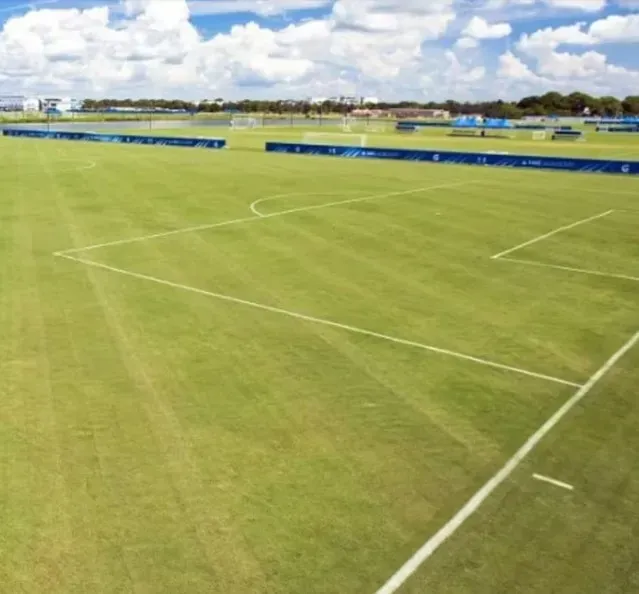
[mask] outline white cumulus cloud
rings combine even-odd
[[[466,37],[480,40],[487,39],[497,39],[505,37],[511,34],[512,30],[511,25],[507,23],[500,23],[490,24],[485,20],[478,16],[474,16],[469,22],[461,34]]]
[[[523,80],[527,80],[536,79],[537,77],[527,65],[518,57],[509,51],[499,56],[499,64],[497,73],[499,77],[508,79]]]
[[[0,79],[4,93],[61,93],[82,96],[111,95],[140,96],[160,95],[195,99],[213,96],[237,97],[244,96],[298,97],[355,94],[393,98],[478,98],[520,92],[508,82],[536,86],[541,93],[549,85],[575,84],[584,90],[604,88],[621,95],[636,83],[635,70],[614,65],[604,51],[607,43],[636,43],[639,39],[639,15],[619,14],[597,19],[587,14],[600,0],[445,0],[156,0],[104,0],[104,5],[83,9],[56,8],[54,4],[43,4],[19,13],[9,12],[10,18],[0,25]],[[559,15],[573,14],[567,9],[580,10],[585,21],[528,31],[520,37],[513,50],[495,57],[480,45],[485,40],[503,39],[513,33],[508,16],[513,7],[535,10],[545,7]],[[215,15],[242,10],[242,20],[219,33],[206,35],[196,28],[194,15]],[[324,7],[326,15],[271,28],[261,17]],[[450,37],[458,37],[450,51]],[[639,69],[639,56],[633,58]]]
[[[326,7],[331,5],[331,0],[189,0],[188,7],[192,15],[206,15],[236,13],[251,13],[262,16],[270,16],[279,15],[289,11],[309,10]]]
[[[607,0],[545,0],[545,3],[555,8],[578,10],[588,12],[598,12],[604,9],[607,4]]]
[[[461,37],[455,42],[455,47],[459,49],[473,49],[479,46],[479,42],[477,39],[470,37]]]
[[[601,43],[613,42],[630,43],[639,43],[639,14],[622,15],[612,15],[591,24],[588,30],[589,35]],[[634,50],[639,54],[639,49]],[[639,3],[636,7],[639,8]]]

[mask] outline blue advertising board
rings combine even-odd
[[[597,126],[596,129],[597,132],[625,133],[639,133],[639,124],[635,125],[611,125]]]
[[[450,121],[414,120],[399,120],[398,124],[417,127],[450,127],[451,123]]]
[[[205,138],[171,137],[140,135],[106,134],[101,134],[92,132],[21,129],[14,128],[2,130],[4,136],[24,137],[46,139],[71,140],[125,144],[152,145],[217,149],[226,147],[226,140],[218,138]]]
[[[423,150],[326,145],[273,142],[267,142],[264,149],[268,152],[370,159],[384,159],[464,165],[473,165],[518,168],[629,175],[639,175],[639,161],[606,160],[581,158],[502,154]]]

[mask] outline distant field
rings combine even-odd
[[[370,594],[395,592],[389,578],[425,543],[433,546],[398,594],[626,594],[639,591],[636,539],[639,532],[639,348],[632,340],[639,328],[639,180],[622,177],[264,154],[265,139],[300,140],[306,131],[298,128],[236,132],[204,128],[154,133],[228,135],[231,149],[222,151],[0,138],[0,397],[0,511],[0,592],[35,594]],[[369,135],[370,144],[463,149],[639,158],[639,143],[624,135],[598,135],[579,145],[546,141],[453,139],[433,131],[409,138],[392,133]],[[482,506],[458,527],[451,524],[473,495]],[[431,539],[444,526],[449,537],[441,546]],[[567,484],[571,489],[535,479],[533,473]],[[520,458],[514,457],[523,444],[533,444]]]
[[[229,113],[217,112],[199,112],[193,116],[186,113],[172,113],[160,112],[152,114],[147,113],[125,112],[76,113],[53,117],[41,112],[0,112],[0,123],[16,123],[45,121],[58,122],[91,121],[127,121],[131,120],[145,122],[156,120],[183,120],[188,121],[193,119],[200,120],[228,120],[232,117]],[[289,113],[278,114],[252,114],[257,118],[264,121],[295,118],[297,119],[306,117],[301,113]],[[324,114],[321,119],[340,119],[339,114]]]
[[[450,130],[438,128],[427,128],[413,135],[403,135],[395,132],[392,124],[387,124],[386,132],[371,132],[362,127],[351,133],[343,133],[340,126],[290,126],[266,127],[249,130],[234,131],[226,127],[202,127],[164,130],[160,129],[145,130],[144,133],[178,136],[211,136],[228,138],[230,148],[263,150],[265,141],[274,140],[297,142],[305,139],[313,142],[338,144],[359,143],[361,135],[365,135],[367,146],[396,147],[473,151],[501,151],[519,154],[565,155],[639,160],[639,134],[625,134],[586,132],[586,141],[553,141],[549,138],[541,141],[532,140],[531,131],[516,131],[513,138],[470,138],[450,136]],[[132,130],[122,130],[123,133],[132,133]]]

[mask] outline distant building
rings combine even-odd
[[[17,111],[32,112],[52,110],[56,110],[62,112],[67,112],[82,109],[83,101],[78,99],[70,98],[34,97],[27,97],[20,95],[0,95],[0,111]]]
[[[0,111],[22,111],[25,99],[25,97],[18,95],[0,95]]]
[[[54,98],[49,97],[41,99],[41,107],[43,111],[54,110],[61,112],[68,112],[80,110],[83,106],[83,102],[80,100],[68,97],[64,98]]]
[[[357,108],[352,111],[350,115],[353,117],[370,118],[377,118],[387,116],[388,112],[378,109],[361,108]]]
[[[24,99],[23,104],[22,110],[26,112],[37,112],[41,110],[42,106],[40,99],[33,97]]]
[[[357,97],[353,96],[341,96],[339,97],[331,98],[330,100],[336,103],[338,103],[344,105],[355,105],[359,104],[359,101]]]
[[[204,99],[199,103],[204,104],[214,104],[219,106],[223,106],[225,102],[222,98],[216,98],[218,99],[211,100],[207,99]]]
[[[388,110],[393,116],[400,118],[421,118],[442,119],[447,120],[451,118],[450,112],[446,110],[436,109],[405,108],[392,108]]]
[[[333,96],[331,97],[310,97],[306,99],[306,102],[312,105],[320,105],[327,102],[340,105],[352,106],[359,105],[377,105],[381,101],[376,97],[367,97],[345,96]]]

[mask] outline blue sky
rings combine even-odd
[[[384,99],[509,98],[552,90],[567,92],[574,90],[622,96],[639,93],[639,0],[119,0],[47,0],[28,3],[17,0],[0,0],[0,88],[5,92],[78,96],[141,96],[158,95],[196,99],[213,96],[301,98],[356,94]]]

